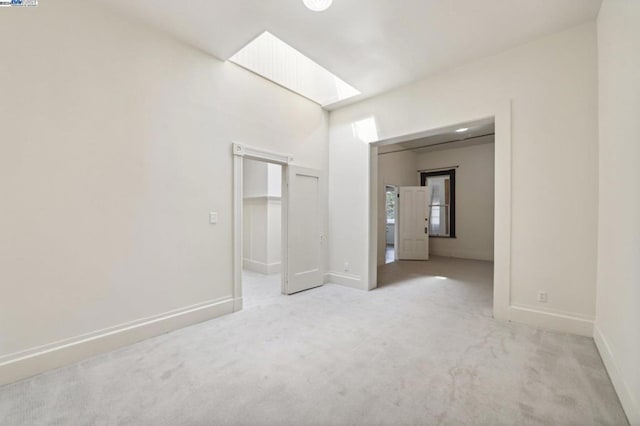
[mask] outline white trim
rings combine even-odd
[[[494,289],[493,314],[496,319],[510,320],[511,286],[511,248],[512,226],[512,123],[511,100],[507,99],[494,106],[492,113],[485,116],[473,118],[462,118],[439,128],[453,126],[457,123],[478,120],[493,117],[495,122],[495,151],[494,252]],[[438,128],[431,128],[417,133],[407,134],[375,142],[370,145],[368,166],[369,180],[369,213],[366,218],[369,232],[367,244],[369,266],[365,271],[369,277],[364,277],[368,284],[369,289],[375,288],[377,284],[376,270],[377,266],[378,214],[378,192],[377,147],[416,139],[423,135],[435,134]],[[535,321],[530,324],[539,325]]]
[[[244,197],[243,199],[245,203],[256,204],[280,204],[281,202],[281,197],[279,196],[254,196],[252,197]]]
[[[233,221],[233,292],[234,304],[233,308],[234,312],[241,310],[243,306],[242,299],[242,260],[243,222],[243,157],[241,154],[244,152],[242,146],[238,146],[234,144],[232,147],[233,153]]]
[[[281,271],[281,262],[270,263],[266,263],[254,260],[247,258],[243,258],[243,268],[247,270],[267,275],[276,273]]]
[[[628,420],[631,425],[640,425],[640,401],[634,395],[619,367],[614,354],[607,340],[597,325],[595,325],[593,335],[594,341],[602,359]]]
[[[233,143],[233,155],[256,160],[283,165],[287,165],[293,162],[293,155],[277,153],[275,152],[238,143]]]
[[[282,256],[281,269],[286,272],[282,274],[282,291],[284,292],[286,280],[287,254],[286,250],[287,234],[287,216],[288,196],[287,167],[293,160],[293,156],[274,152],[238,143],[232,143],[233,167],[233,289],[234,311],[240,311],[243,307],[242,286],[242,271],[243,255],[242,251],[243,231],[243,162],[244,158],[282,165],[282,195],[280,199],[282,204],[282,225],[281,229],[282,239]]]
[[[361,277],[357,275],[344,273],[334,271],[330,271],[324,274],[324,283],[329,283],[336,284],[357,289],[362,290],[362,281]]]
[[[282,166],[281,185],[281,192],[282,196],[281,203],[281,270],[281,293],[286,295],[286,289],[289,277],[288,276],[289,254],[288,245],[289,231],[288,227],[289,215],[289,171],[288,166]]]
[[[368,291],[377,288],[378,248],[378,196],[379,174],[378,149],[378,145],[370,145],[369,154],[370,157],[368,162],[369,166],[369,214],[365,218],[368,222],[368,234],[370,237],[365,243],[365,247],[368,251],[368,267],[366,281]],[[394,249],[396,260],[398,251],[395,249],[400,246],[397,244],[398,228],[398,222],[396,219],[394,233]]]
[[[593,334],[594,320],[575,314],[561,312],[547,311],[525,306],[511,305],[508,312],[509,320],[532,325],[545,329],[591,337]]]
[[[475,260],[486,261],[493,261],[494,252],[492,252],[473,250],[468,250],[454,249],[450,250],[446,249],[431,249],[430,254],[435,256],[450,257],[454,258]]]
[[[238,297],[233,299],[233,312],[235,312],[243,309],[243,297]]]
[[[0,358],[0,385],[14,382],[57,368],[72,364],[81,360],[178,329],[227,314],[233,311],[233,300],[229,298],[208,301],[137,320],[33,348],[4,356]]]

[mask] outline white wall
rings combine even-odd
[[[436,255],[481,260],[493,260],[494,218],[494,152],[493,135],[477,139],[478,144],[461,148],[437,150],[419,153],[416,157],[417,165],[419,170],[440,168],[458,165],[456,172],[456,238],[430,238],[430,253]]]
[[[243,268],[256,272],[267,274],[279,272],[281,268],[281,198],[282,166],[249,159],[243,159]]]
[[[9,381],[126,342],[118,337],[128,325],[148,326],[152,333],[166,332],[165,318],[175,327],[230,311],[232,290],[232,142],[239,142],[293,155],[295,163],[327,170],[327,114],[315,104],[261,78],[85,1],[58,0],[25,10],[7,10],[0,14],[0,39],[12,41],[0,43],[0,111],[0,191],[2,202],[0,237],[0,382]],[[93,348],[69,353],[40,354],[44,350],[98,336],[84,342]],[[130,341],[150,334],[135,328],[126,332]],[[210,210],[220,213],[217,226],[207,223]],[[170,312],[187,315],[168,318]]]
[[[378,200],[378,239],[378,250],[377,257],[379,265],[385,263],[385,252],[386,214],[385,185],[406,186],[415,186],[419,185],[419,176],[417,172],[416,153],[409,151],[402,151],[400,152],[383,154],[378,156],[378,189],[379,193]]]
[[[268,163],[267,165],[268,185],[267,192],[268,190],[268,196],[276,197],[280,197],[282,193],[282,168],[280,165]]]
[[[368,289],[369,269],[369,145],[370,139],[356,130],[366,127],[361,123],[376,123],[372,132],[381,140],[495,115],[497,106],[508,100],[512,102],[511,141],[512,199],[511,274],[509,315],[511,319],[584,334],[591,334],[595,308],[595,278],[597,211],[597,64],[595,23],[588,23],[505,52],[428,78],[416,83],[332,112],[330,116],[330,250],[329,271],[339,271],[346,260],[351,264],[350,280],[344,283],[363,289]],[[536,301],[537,291],[548,291],[549,303],[542,304]],[[552,220],[541,211],[543,206],[553,206]]]
[[[269,163],[249,159],[245,159],[243,165],[243,198],[261,197],[268,196],[269,189],[268,174],[268,167]]]
[[[604,0],[598,19],[599,91],[599,197],[597,292],[597,314],[594,338],[631,424],[640,425],[640,190],[638,186],[640,182],[640,92],[640,2],[628,0]]]
[[[244,159],[243,174],[243,194],[244,198],[272,196],[271,197],[281,197],[282,168],[280,165],[249,159]]]

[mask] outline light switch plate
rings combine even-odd
[[[210,224],[217,224],[218,220],[218,213],[216,212],[210,212],[209,215],[209,220]]]
[[[537,301],[541,303],[547,303],[548,301],[548,296],[547,292],[539,291],[537,297]]]

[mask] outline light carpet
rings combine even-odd
[[[624,414],[591,338],[537,330],[531,327],[494,320],[491,316],[492,263],[435,258],[427,262],[393,262],[380,269],[381,288],[367,293],[331,284],[292,296],[268,297],[240,312],[166,334],[27,380],[0,388],[0,422],[4,425],[453,425],[512,424],[537,425],[627,424]]]

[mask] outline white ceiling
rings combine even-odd
[[[95,0],[107,4],[126,14],[143,20],[225,61],[263,31],[267,30],[361,91],[362,95],[347,102],[371,96],[431,74],[480,58],[593,19],[597,16],[601,0],[335,0],[326,12],[311,12],[299,0]]]
[[[464,147],[479,144],[494,142],[495,125],[493,118],[488,118],[431,130],[413,135],[402,136],[400,141],[394,139],[382,142],[378,149],[379,154],[403,151],[423,152]],[[466,128],[467,130],[463,132],[456,132],[457,129]]]

